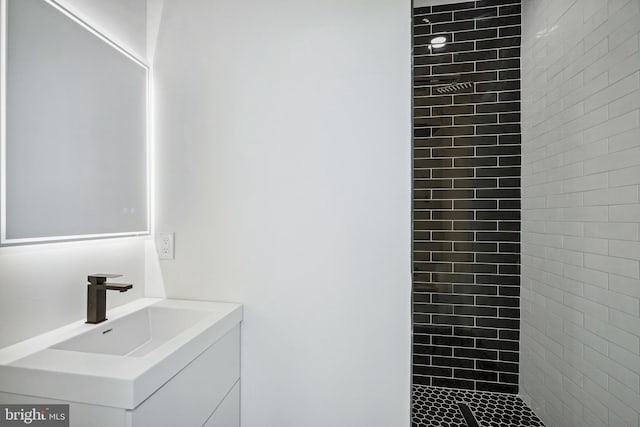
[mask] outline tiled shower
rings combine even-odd
[[[520,1],[501,1],[506,5],[485,7],[489,2],[473,2],[418,8],[414,10],[414,353],[414,384],[455,387],[475,390],[509,392],[517,391],[518,374],[520,235]],[[429,42],[438,36],[447,39],[442,47],[435,47]]]
[[[413,28],[414,95],[413,276],[413,426],[512,426],[545,425],[549,427],[590,426],[640,426],[640,253],[639,232],[640,210],[640,0],[581,1],[569,0],[490,0],[450,3],[423,1],[414,3]],[[463,416],[465,403],[475,419]]]

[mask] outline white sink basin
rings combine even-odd
[[[80,321],[0,350],[0,392],[131,409],[136,407],[242,320],[242,305],[231,303],[144,298],[106,312],[109,320],[94,326]]]
[[[102,323],[99,327],[50,347],[54,349],[93,353],[138,357],[146,355],[152,350],[165,343],[207,316],[208,311],[150,306],[110,322]]]

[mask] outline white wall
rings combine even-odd
[[[161,262],[169,297],[239,301],[245,304],[242,349],[242,417],[244,427],[409,426],[410,352],[410,127],[410,2],[378,0],[278,0],[272,1],[184,0],[165,2],[155,58],[157,157],[157,229],[176,232],[176,260]]]
[[[33,245],[0,248],[0,347],[11,344],[82,318],[86,316],[86,276],[91,273],[106,272],[121,273],[125,275],[124,280],[134,284],[134,289],[124,294],[112,293],[107,298],[109,308],[142,296],[145,284],[145,252],[148,238],[128,238],[55,244]],[[146,0],[127,0],[115,1],[59,0],[60,4],[76,11],[99,30],[117,39],[123,44],[137,50],[138,54],[144,58],[146,35]]]
[[[640,410],[640,198],[640,0],[593,1],[557,0],[523,0],[523,199],[521,391],[531,396],[534,408],[548,427],[595,426],[638,426]]]

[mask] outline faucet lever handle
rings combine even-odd
[[[123,275],[119,274],[103,274],[99,273],[97,274],[93,274],[88,276],[88,280],[90,284],[96,285],[105,283],[107,279],[120,277]]]
[[[100,286],[106,290],[116,290],[120,292],[125,292],[130,289],[132,289],[133,285],[131,284],[123,283],[119,283],[107,282],[109,283],[105,283]]]

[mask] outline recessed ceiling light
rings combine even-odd
[[[447,40],[446,37],[442,36],[432,38],[430,43],[433,48],[440,48],[444,46],[445,46]]]

